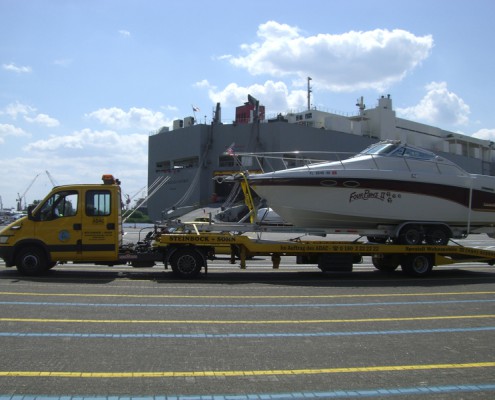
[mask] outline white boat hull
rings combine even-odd
[[[395,225],[405,221],[433,221],[455,226],[467,225],[469,219],[472,225],[480,225],[495,224],[494,215],[489,215],[485,212],[469,212],[469,208],[444,200],[440,200],[428,196],[397,192],[393,193],[393,198],[389,197],[383,191],[376,197],[368,195],[366,190],[358,190],[344,189],[340,190],[324,189],[311,190],[309,195],[308,190],[299,188],[295,192],[293,187],[277,188],[277,198],[281,197],[290,198],[290,201],[277,202],[269,193],[274,188],[258,187],[257,192],[263,197],[269,199],[270,206],[285,220],[296,226],[322,228],[375,228],[379,225]],[[323,206],[332,202],[337,205],[331,208]],[[311,202],[308,197],[314,198]],[[349,201],[350,197],[356,200]]]
[[[341,182],[332,186],[325,186],[330,180],[311,181],[307,180],[300,184],[290,184],[298,180],[288,180],[287,185],[281,181],[274,185],[253,180],[252,187],[261,197],[267,199],[270,206],[285,220],[296,226],[320,228],[353,228],[358,229],[375,228],[379,225],[396,225],[406,221],[437,222],[453,226],[495,226],[495,198],[495,194],[487,193],[494,201],[480,199],[479,190],[470,190],[470,178],[462,178],[463,186],[448,185],[448,181],[442,184],[412,180],[410,174],[402,180],[368,179],[363,180],[343,177],[345,171],[339,171],[339,178],[331,182]],[[346,183],[356,187],[345,187]]]

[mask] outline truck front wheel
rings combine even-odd
[[[47,258],[43,250],[38,247],[26,247],[21,249],[18,253],[16,257],[16,265],[17,269],[21,274],[26,275],[38,275],[48,270],[48,263]]]
[[[180,250],[177,250],[172,256],[170,261],[173,272],[178,276],[182,278],[189,279],[194,278],[198,276],[201,270],[204,265],[204,260],[202,256],[196,250],[190,249],[184,249]]]

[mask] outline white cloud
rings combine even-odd
[[[98,183],[102,174],[110,173],[123,180],[123,185],[130,191],[146,184],[147,172],[148,134],[133,134],[123,135],[111,130],[104,130],[100,131],[88,129],[84,129],[65,136],[54,136],[47,139],[34,142],[23,149],[31,154],[33,159],[40,159],[37,169],[42,165],[52,172],[57,171],[57,178],[58,182],[75,183]]]
[[[17,103],[12,103],[6,106],[4,110],[0,112],[0,114],[5,114],[9,116],[13,119],[16,120],[19,114],[24,116],[32,113],[36,111],[36,109],[30,106],[16,102]]]
[[[19,74],[24,73],[28,73],[32,72],[32,68],[28,66],[17,66],[16,64],[12,63],[8,64],[4,64],[2,65],[3,69],[9,71],[14,72]]]
[[[47,139],[35,141],[31,143],[23,149],[27,151],[49,152],[62,151],[73,149],[82,150],[101,150],[104,154],[108,154],[109,150],[111,149],[113,160],[114,155],[128,153],[129,158],[140,154],[145,155],[148,141],[148,135],[142,134],[121,135],[114,131],[108,130],[100,131],[96,131],[89,129],[82,129],[84,130],[74,132],[73,134],[64,136],[53,136]]]
[[[34,123],[46,126],[47,127],[56,127],[60,125],[59,121],[56,119],[51,117],[46,114],[38,114],[34,117],[30,117],[26,116],[24,118],[27,122]]]
[[[0,111],[0,115],[7,115],[14,120],[17,120],[18,116],[22,116],[25,121],[36,124],[41,125],[48,127],[55,127],[60,125],[58,120],[46,114],[40,113],[36,114],[37,110],[34,107],[17,102],[8,105],[2,110]]]
[[[155,130],[170,123],[170,121],[165,118],[163,113],[150,110],[143,108],[139,108],[133,107],[126,111],[116,107],[110,107],[97,110],[86,115],[87,117],[96,119],[101,123],[115,129],[133,128],[151,130]]]
[[[456,94],[449,91],[446,82],[432,82],[425,87],[427,93],[416,106],[405,108],[399,108],[396,110],[398,115],[404,118],[422,121],[426,123],[435,124],[464,125],[469,122],[470,107]]]
[[[0,124],[0,144],[5,142],[5,138],[8,136],[17,137],[25,136],[29,136],[30,135],[23,130],[23,129],[15,127],[14,125],[8,124]]]
[[[129,31],[125,30],[120,30],[118,31],[121,36],[126,37],[130,37],[131,35],[131,33]]]
[[[489,129],[483,128],[485,129],[481,129],[473,134],[472,135],[473,137],[481,139],[493,141],[495,142],[495,128],[493,129]]]
[[[202,88],[210,88],[211,86],[207,79],[203,79],[202,81],[196,82],[193,86],[193,87]]]
[[[70,66],[73,62],[73,60],[71,59],[55,59],[53,63],[58,66],[62,67],[66,67]]]
[[[321,89],[336,91],[351,91],[373,89],[381,91],[402,79],[428,57],[433,46],[433,38],[429,35],[419,37],[409,32],[397,29],[392,31],[380,29],[365,32],[353,31],[341,34],[320,34],[312,36],[304,36],[298,28],[272,21],[259,26],[257,34],[261,41],[250,44],[245,44],[241,46],[247,55],[227,58],[235,66],[246,69],[253,75],[266,74],[277,77],[295,77],[299,85],[303,85],[308,75],[317,81]]]
[[[290,90],[284,82],[268,80],[263,84],[255,84],[248,86],[240,86],[235,83],[231,83],[221,90],[218,90],[215,86],[211,85],[206,81],[202,81],[200,87],[204,87],[208,88],[209,97],[214,104],[218,102],[228,107],[234,107],[247,101],[248,94],[260,100],[265,107],[273,112],[284,112],[290,110],[299,110],[305,106],[307,99],[307,92],[304,90]]]
[[[176,106],[171,105],[167,105],[165,106],[161,106],[160,108],[166,111],[177,112],[179,111],[179,108]]]
[[[99,152],[96,156],[93,152],[77,152],[72,156],[66,155],[67,151],[62,151],[55,157],[47,157],[45,153],[32,153],[27,157],[0,158],[0,168],[3,172],[3,177],[0,183],[0,189],[5,207],[15,206],[16,193],[23,193],[33,180],[35,176],[39,174],[38,178],[27,194],[26,199],[28,204],[41,199],[48,193],[52,186],[44,171],[49,171],[58,184],[93,183],[101,183],[101,175],[106,174],[111,174],[122,180],[122,189],[124,193],[133,193],[146,184],[147,180],[147,168],[146,145],[141,152],[141,147],[136,148],[137,152],[122,152],[112,147],[112,156],[104,157]]]

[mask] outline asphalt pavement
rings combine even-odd
[[[269,258],[259,257],[249,261],[245,271],[225,258],[209,264],[208,274],[191,281],[177,279],[163,265],[141,269],[69,264],[56,267],[45,276],[24,277],[0,264],[0,400],[57,399],[244,399],[371,398],[486,399],[495,397],[495,353],[493,342],[495,331],[495,267],[481,264],[466,264],[435,268],[428,278],[410,278],[399,272],[385,274],[375,270],[367,258],[350,273],[322,273],[315,266],[296,266],[294,258],[283,259],[280,269],[273,271]],[[462,244],[475,247],[493,248],[495,241],[480,235],[467,238]],[[125,240],[135,240],[138,230],[131,230]]]

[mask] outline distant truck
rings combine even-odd
[[[375,267],[379,270],[389,272],[401,267],[405,273],[416,276],[427,276],[434,265],[475,262],[495,263],[495,251],[457,246],[378,244],[355,241],[337,242],[324,240],[308,241],[280,241],[251,239],[239,232],[263,232],[276,231],[277,227],[260,226],[255,223],[226,225],[208,224],[203,221],[199,224],[192,223],[179,229],[156,225],[142,242],[123,244],[122,209],[120,182],[111,175],[103,175],[103,184],[81,184],[54,187],[44,200],[35,207],[29,207],[27,216],[12,223],[0,231],[0,257],[5,261],[6,267],[16,267],[21,274],[34,275],[45,273],[59,263],[89,263],[109,266],[127,264],[133,267],[152,267],[157,263],[163,263],[166,269],[169,264],[173,272],[181,278],[195,278],[203,269],[206,273],[208,260],[215,260],[215,248],[230,246],[232,264],[239,258],[241,268],[246,268],[246,260],[254,256],[270,256],[274,267],[278,268],[283,256],[296,256],[298,263],[316,265],[323,271],[351,271],[354,263],[359,262],[362,256],[371,256]],[[296,227],[280,227],[286,232],[297,232]]]

